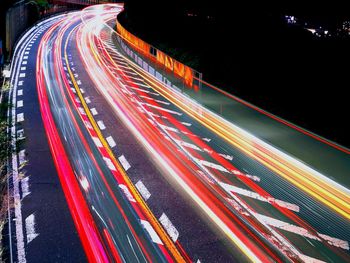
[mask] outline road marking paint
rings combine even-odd
[[[30,214],[25,220],[26,229],[27,237],[27,244],[29,243],[36,238],[39,234],[35,232],[35,218],[34,214]]]
[[[233,160],[233,156],[231,155],[224,154],[220,153],[219,155],[228,160],[232,161]]]
[[[165,130],[177,133],[179,133],[179,130],[175,128],[164,125],[163,124],[157,123],[159,126]]]
[[[81,80],[78,80],[76,81],[77,85],[81,85],[82,84]]]
[[[180,116],[182,116],[182,113],[179,113],[179,112],[168,109],[161,107],[146,103],[142,103],[143,105],[147,105],[149,107],[157,109],[163,111],[173,114]]]
[[[222,166],[218,164],[213,163],[208,161],[195,158],[194,159],[194,160],[202,165],[209,167],[213,169],[215,169],[223,172],[230,173],[227,169]]]
[[[110,170],[117,171],[117,170],[112,161],[110,161],[112,160],[106,157],[103,157],[103,158]]]
[[[26,74],[24,73],[20,73],[19,78],[22,78],[26,76]]]
[[[18,82],[18,86],[22,86],[23,84],[23,80],[22,80]]]
[[[146,98],[144,99],[155,101],[161,104],[168,105],[170,105],[170,103],[165,101],[159,100],[146,96],[141,95],[140,97],[142,98]]]
[[[144,80],[140,78],[131,76],[128,76],[128,78],[130,78],[134,80],[141,81],[143,82]]]
[[[26,67],[21,67],[22,72],[23,71],[26,70]]]
[[[122,165],[125,171],[127,171],[131,166],[127,160],[124,155],[121,155],[118,159]]]
[[[135,185],[138,190],[145,201],[146,201],[150,198],[151,194],[147,188],[146,187],[140,179]]]
[[[112,148],[116,146],[116,144],[112,136],[108,136],[106,139],[110,147]]]
[[[99,125],[100,130],[105,130],[106,128],[103,121],[102,120],[98,120],[100,121],[97,121],[98,127]]]
[[[91,108],[90,110],[93,115],[97,115],[98,113],[96,109],[95,108]]]
[[[23,129],[19,129],[18,131],[17,129],[17,139],[19,140],[24,139],[24,130]]]
[[[17,114],[17,122],[23,122],[24,120],[24,113],[21,113]]]
[[[326,240],[330,245],[341,248],[347,250],[349,250],[349,245],[348,241],[346,241],[326,235],[318,233],[315,235],[307,230],[303,228],[280,220],[267,216],[259,214],[256,214],[256,216],[267,224],[274,227],[290,232],[318,241],[322,241],[322,239]]]
[[[22,61],[23,66],[24,65],[27,65],[27,61],[23,60],[25,61]]]
[[[193,124],[185,122],[181,122],[182,124],[188,127],[189,127]]]
[[[78,109],[81,115],[86,115],[85,111],[82,107],[78,107]]]
[[[25,177],[21,179],[21,183],[22,195],[22,199],[29,195],[30,194],[29,187],[29,177]]]
[[[23,53],[26,55],[28,55],[30,53],[27,51]]]
[[[203,138],[201,139],[207,142],[210,142],[212,140],[208,138]]]
[[[27,60],[28,58],[28,56],[23,56],[23,60]]]
[[[17,103],[17,108],[23,107],[23,100],[18,100]]]
[[[130,201],[136,203],[136,201],[129,190],[127,186],[123,184],[119,184],[119,188],[121,188],[123,192],[128,199]]]
[[[102,147],[103,146],[102,143],[99,138],[96,137],[92,137],[92,138],[94,142],[97,147]]]
[[[175,139],[174,140],[175,142],[180,145],[185,147],[193,149],[198,151],[202,152],[204,151],[197,146],[197,145],[183,141]]]
[[[29,51],[30,51],[30,50],[29,46],[28,48],[25,49]]]
[[[26,161],[25,150],[21,150],[21,152],[20,150],[18,154],[19,160],[19,164],[21,165],[25,163]]]
[[[148,85],[144,83],[135,82],[130,80],[127,80],[127,82],[134,84],[138,86],[144,87],[149,89],[152,88]]]
[[[80,90],[83,95],[85,92],[81,87]]]
[[[160,94],[156,93],[143,89],[130,86],[128,86],[129,88],[135,90],[150,94],[157,96],[160,96],[158,95]]]
[[[151,238],[153,242],[158,244],[163,245],[163,243],[158,235],[155,231],[154,229],[148,221],[144,220],[140,220],[142,225],[146,231],[147,231]]]
[[[17,96],[22,96],[23,94],[23,90],[18,90],[17,92]]]
[[[165,213],[163,213],[159,219],[160,222],[163,226],[171,238],[172,238],[173,242],[176,242],[179,236],[179,232],[178,231],[172,223]]]
[[[241,195],[255,199],[260,201],[265,202],[272,204],[275,204],[281,207],[286,208],[290,210],[295,212],[299,212],[300,210],[299,206],[271,197],[266,198],[255,192],[241,188],[228,184],[221,182],[219,182],[220,186],[233,197],[232,193],[240,194]]]
[[[85,97],[85,101],[87,104],[91,103],[91,101],[89,97]]]

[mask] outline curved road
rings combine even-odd
[[[18,44],[11,72],[12,127],[13,149],[20,154],[13,154],[12,167],[14,172],[9,184],[14,196],[14,207],[10,216],[15,218],[10,224],[11,259],[18,262],[34,261],[38,256],[49,261],[86,261],[85,255],[90,262],[208,262],[275,261],[334,262],[349,261],[350,219],[350,201],[349,190],[315,173],[305,165],[278,151],[204,108],[177,90],[163,85],[136,64],[131,61],[114,30],[115,17],[123,8],[119,5],[99,5],[49,19],[27,33]],[[42,194],[47,188],[36,181],[35,174],[43,174],[44,180],[59,182],[61,186],[51,198]],[[60,244],[54,247],[49,242],[50,252],[40,251],[37,246],[49,241],[55,231],[59,234],[56,241]],[[26,208],[37,202],[39,211],[24,217]],[[44,205],[54,214],[48,218],[40,211]],[[53,197],[60,202],[49,205]],[[36,151],[41,144],[45,151]],[[41,226],[47,220],[54,223]],[[58,251],[66,247],[66,252]],[[20,175],[25,171],[27,176]]]

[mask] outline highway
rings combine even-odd
[[[34,262],[39,256],[43,261],[102,262],[304,262],[350,262],[349,244],[350,238],[350,190],[316,172],[311,168],[254,136],[202,106],[179,90],[164,85],[132,61],[118,43],[114,25],[117,15],[122,9],[122,5],[98,5],[48,19],[26,33],[17,46],[11,69],[10,117],[13,151],[12,162],[13,174],[8,186],[13,192],[14,206],[10,215],[9,229],[11,260],[15,262]],[[45,243],[48,250],[38,249]],[[50,183],[55,185],[54,190],[50,189]]]

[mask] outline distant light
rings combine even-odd
[[[10,72],[11,74],[10,70],[5,70],[7,69],[3,70],[3,77],[5,78],[9,78],[10,76]]]

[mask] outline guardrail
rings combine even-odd
[[[155,48],[127,31],[117,19],[117,30],[116,35],[117,43],[129,58],[149,73],[168,86],[176,88],[195,100],[196,102],[236,125],[280,150],[287,153],[325,175],[329,175],[332,179],[350,189],[350,180],[347,175],[350,173],[350,150],[340,145],[279,117],[233,95],[215,86],[203,81],[202,74],[192,69],[192,83],[188,84],[183,77],[176,74],[173,69],[174,62],[170,62],[170,57],[165,54],[157,57],[158,51],[161,55],[163,52]],[[159,57],[164,57],[164,59],[159,59]]]

